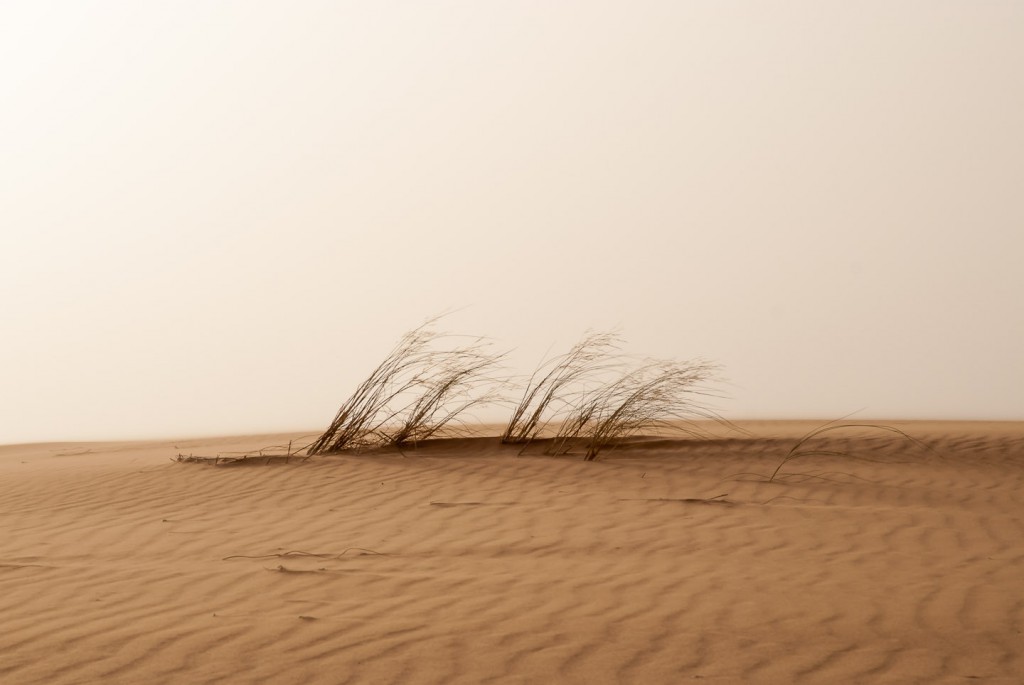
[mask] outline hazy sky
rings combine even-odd
[[[620,327],[636,353],[716,359],[724,368],[720,410],[729,417],[907,417],[1024,419],[1024,3],[1011,1],[757,2],[701,1],[535,2],[7,1],[0,3],[0,442],[184,435],[324,427],[347,394],[402,333],[433,313],[457,307],[446,328],[487,335],[513,349],[512,366],[528,372],[545,350],[570,345],[586,329]]]

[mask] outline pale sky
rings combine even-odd
[[[1024,419],[1024,3],[1011,1],[739,2],[720,1],[538,2],[67,1],[10,0],[0,3],[0,442],[183,436],[323,428],[348,394],[401,334],[428,316],[453,307],[446,329],[487,336],[512,349],[511,369],[528,373],[546,350],[568,347],[588,328],[619,328],[639,355],[712,358],[723,366],[721,413],[730,418],[815,417]]]

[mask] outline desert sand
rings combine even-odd
[[[408,450],[214,466],[171,461],[179,454],[226,455],[302,439],[300,434],[147,442],[12,445],[0,448],[0,683],[34,683],[1006,683],[1024,683],[1024,423],[891,422],[929,445],[926,450],[893,434],[834,433],[815,447],[848,455],[803,456],[766,481],[796,439],[817,422],[746,422],[744,433],[707,441],[655,438],[632,441],[590,463],[568,456],[520,455],[488,438],[439,440]]]

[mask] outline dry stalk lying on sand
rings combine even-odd
[[[623,372],[618,378],[587,394],[563,422],[549,448],[551,454],[561,454],[567,452],[575,441],[582,439],[586,446],[585,460],[595,460],[601,451],[628,437],[650,428],[676,428],[675,422],[703,419],[722,420],[715,413],[695,401],[695,397],[711,396],[705,385],[713,376],[718,366],[704,360],[680,361],[649,360]]]
[[[611,355],[618,350],[620,338],[616,333],[589,333],[566,353],[541,364],[528,381],[523,395],[501,436],[501,442],[507,444],[529,444],[551,420],[568,407],[572,406],[572,399],[580,390],[580,384],[593,379],[595,375],[607,370],[617,361]]]
[[[287,445],[269,447],[260,449],[254,452],[247,452],[220,454],[213,456],[209,456],[179,453],[176,458],[171,460],[181,463],[196,463],[217,466],[224,466],[250,464],[290,463],[293,458],[304,462],[310,456],[301,454],[305,448],[293,448],[293,441],[289,441]]]
[[[367,555],[388,556],[387,554],[366,548],[356,547],[349,547],[337,554],[327,554],[313,553],[301,551],[289,551],[281,553],[274,553],[263,555],[232,555],[222,558],[222,560],[240,559],[260,559],[277,558],[310,557],[328,559],[339,559],[344,556],[350,551],[355,550],[361,555]]]
[[[482,338],[470,338],[468,343],[445,349],[436,348],[437,341],[450,340],[454,337],[433,330],[434,318],[406,334],[384,360],[342,405],[327,430],[306,449],[309,456],[374,445],[402,445],[431,437],[472,407],[492,401],[497,380],[488,376],[506,355],[489,352],[490,343]]]

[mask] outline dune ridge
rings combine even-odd
[[[810,422],[740,422],[749,435],[702,441],[656,437],[628,442],[594,462],[524,454],[486,437],[439,440],[412,450],[316,457],[301,463],[214,467],[170,462],[176,454],[242,452],[298,438],[298,434],[155,442],[16,445],[0,447],[0,683],[55,683],[676,682],[755,683],[1018,683],[1024,680],[1024,605],[1019,570],[1024,564],[1024,422],[896,422],[931,448],[926,451],[895,437],[866,433],[830,436],[823,445],[864,459],[813,456],[794,461],[776,483],[765,479]]]

